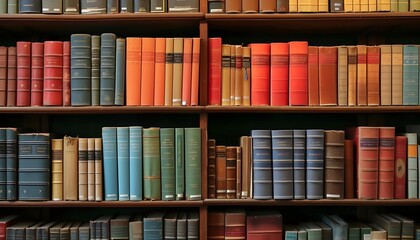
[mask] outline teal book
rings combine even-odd
[[[175,183],[176,181],[176,200],[181,200],[185,199],[185,159],[184,150],[185,152],[184,145],[184,128],[176,128],[175,131],[175,161],[176,165],[175,166],[176,178]]]
[[[7,13],[10,14],[17,14],[18,12],[18,0],[10,0],[6,1],[7,3]]]
[[[7,177],[6,179],[7,165],[6,146],[6,129],[4,128],[0,128],[0,202],[1,200],[5,200],[7,199],[6,194],[6,187]]]
[[[322,221],[332,228],[333,235],[333,239],[336,240],[347,240],[348,238],[348,223],[343,220],[342,218],[337,215],[323,215],[322,217]]]
[[[116,48],[116,35],[111,33],[105,33],[101,35],[101,41],[100,64],[100,105],[114,105],[115,89],[115,70]]]
[[[7,128],[6,131],[6,188],[7,192],[6,196],[7,200],[17,200],[17,166],[18,162],[17,155],[17,130],[14,128]]]
[[[161,184],[162,192],[162,200],[176,200],[175,193],[175,132],[174,128],[161,128],[160,131],[161,165],[161,170],[162,180]]]
[[[87,106],[91,105],[91,40],[91,36],[88,34],[72,34],[70,42],[71,46],[71,61],[70,65],[71,71],[70,79],[71,89],[71,106]]]
[[[130,180],[129,149],[129,127],[117,127],[117,149],[118,183],[118,191],[119,195],[118,200],[121,201],[126,201],[130,200]]]
[[[201,187],[201,128],[185,128],[185,170],[186,200],[202,200]]]
[[[323,240],[322,235],[322,229],[314,223],[312,222],[305,222],[307,223],[302,223],[301,226],[306,230],[307,234],[307,240]]]
[[[143,222],[144,227],[143,230],[144,236],[144,240],[163,240],[164,238],[164,215],[166,215],[162,212],[155,212],[148,214],[143,220],[144,224]]]
[[[29,200],[43,200],[45,201],[50,199],[50,162],[51,164],[50,155],[51,150],[50,145],[50,137],[49,133],[30,133],[26,134],[19,134],[18,139],[18,200],[28,201]]]
[[[348,240],[360,240],[360,225],[359,227],[357,223],[349,223],[348,238]]]
[[[118,201],[118,182],[117,159],[117,127],[103,127],[102,130],[103,152],[104,181],[105,199],[107,201]]]
[[[75,223],[74,221],[70,227],[69,233],[70,237],[69,240],[78,240],[79,232],[79,227],[81,226],[81,222],[76,221]]]
[[[91,40],[91,65],[92,63],[91,72],[91,105],[94,106],[99,106],[100,100],[100,56],[101,48],[100,50],[101,41],[101,37],[98,35],[92,35]]]
[[[160,128],[144,128],[143,131],[143,187],[144,187],[143,191],[145,200],[161,200],[161,183],[160,150]]]
[[[419,105],[419,72],[418,59],[419,55],[418,54],[418,47],[415,45],[403,45],[403,105]]]
[[[296,226],[292,225],[284,225],[285,239],[286,240],[298,240],[298,231]]]
[[[7,14],[8,1],[0,1],[0,14]]]
[[[129,126],[129,163],[130,169],[129,167],[130,174],[129,172],[130,178],[130,201],[139,201],[143,199],[143,142],[142,144],[143,136],[143,128],[140,126]]]
[[[116,72],[115,81],[115,94],[114,105],[121,106],[125,105],[125,72],[126,68],[125,64],[126,60],[126,45],[125,38],[118,38],[116,41],[116,55],[115,74]]]
[[[418,152],[415,154],[417,149],[417,151],[418,151],[417,138],[417,133],[404,133],[407,138],[407,142],[408,146],[407,154],[407,190],[408,198],[411,199],[417,199],[418,197]],[[410,153],[415,153],[411,155]]]

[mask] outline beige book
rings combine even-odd
[[[387,238],[387,231],[378,225],[379,224],[373,223],[369,223],[371,224],[367,224],[372,228],[371,235],[371,240],[386,240]]]
[[[183,45],[184,39],[182,38],[174,38],[174,54],[173,75],[173,88],[172,105],[175,106],[181,106],[182,100],[182,90],[183,68]]]
[[[353,0],[344,0],[344,11],[347,12],[353,12]]]
[[[402,82],[403,76],[403,49],[402,45],[393,45],[391,46],[392,52],[392,79],[391,77],[392,85],[392,105],[402,105],[402,94],[403,86]]]
[[[329,10],[329,1],[327,0],[318,0],[318,12],[328,12]]]
[[[357,104],[357,47],[355,46],[348,46],[348,105],[351,106],[356,106]]]
[[[368,12],[369,10],[369,1],[371,0],[360,0],[360,12]]]
[[[71,137],[65,136],[63,140],[63,174],[64,178],[63,185],[64,200],[77,201],[78,199],[78,137]]]
[[[88,199],[88,139],[86,138],[79,138],[78,147],[78,177],[79,197],[79,201],[87,201]]]
[[[251,182],[251,175],[250,177],[251,171],[251,138],[248,136],[242,136],[240,139],[240,143],[242,150],[242,175],[241,198],[246,199],[246,198],[250,198],[251,190],[250,192]]]
[[[368,0],[369,5],[368,7],[368,11],[371,12],[376,12],[377,10],[377,4],[382,0]]]
[[[370,106],[375,106],[380,105],[380,47],[376,46],[367,46],[367,64],[366,68],[367,76],[367,104]]]
[[[378,11],[391,11],[391,0],[376,0],[378,1],[377,3],[378,5],[377,4]]]
[[[392,62],[391,45],[380,45],[381,52],[380,63],[380,88],[380,92],[381,100],[380,105],[392,105],[392,87],[391,89],[392,83]]]
[[[338,105],[341,106],[347,106],[348,104],[348,83],[347,79],[348,75],[348,57],[347,46],[338,46],[338,78],[337,76],[338,82]]]
[[[94,139],[95,155],[95,201],[102,201],[103,199],[103,173],[102,169],[103,163],[102,142],[102,138],[96,138]]]
[[[294,13],[298,12],[298,0],[289,0],[289,13]]]
[[[243,98],[243,105],[246,106],[250,106],[250,94],[251,76],[250,71],[251,67],[250,63],[250,47],[243,47],[242,69],[243,86],[243,90],[242,94]]]
[[[361,10],[361,0],[353,0],[353,12],[360,12]]]
[[[230,104],[228,105],[234,106],[235,104],[235,90],[236,72],[236,49],[235,45],[231,45],[230,48],[230,89]]]
[[[394,12],[398,12],[398,0],[390,0],[390,11]]]
[[[166,53],[165,74],[165,106],[171,106],[172,104],[173,84],[173,74],[174,54],[174,39],[172,38],[166,38]]]
[[[298,3],[298,12],[318,12],[318,1],[308,0],[299,0]]]
[[[235,80],[234,99],[234,105],[238,106],[242,105],[242,92],[243,86],[242,67],[242,59],[243,51],[242,46],[236,44],[235,49],[235,55],[236,59],[235,64],[236,64],[235,71],[236,71],[235,76]]]
[[[55,201],[62,201],[63,199],[63,139],[52,139],[51,147],[52,149],[52,200]]]
[[[366,106],[367,104],[367,53],[367,49],[366,45],[358,45],[357,48],[357,105],[360,106]]]
[[[227,44],[223,44],[222,47],[222,106],[230,106],[231,83],[231,45]]]
[[[87,148],[88,154],[88,158],[87,162],[88,166],[87,167],[88,173],[88,177],[87,181],[88,185],[87,193],[88,197],[88,201],[95,201],[95,139],[93,138],[88,138]]]

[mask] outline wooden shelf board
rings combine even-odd
[[[203,13],[199,12],[191,12],[187,13],[135,13],[113,14],[74,14],[76,15],[68,14],[63,14],[59,15],[51,14],[0,14],[0,21],[21,21],[25,22],[32,21],[57,21],[64,22],[68,21],[75,22],[92,22],[113,21],[128,21],[167,20],[174,19],[179,20],[186,19],[195,20],[199,20],[203,18]]]
[[[155,208],[160,207],[167,207],[171,208],[178,207],[199,207],[203,205],[203,201],[105,201],[99,202],[77,201],[39,201],[41,202],[33,201],[0,201],[0,208],[3,207],[49,207],[53,208],[58,207],[101,207],[105,208],[110,207],[123,207],[121,208],[130,207],[151,207]]]
[[[204,199],[204,204],[208,206],[420,206],[420,199],[383,200],[364,200],[354,199],[332,200],[327,199],[315,200],[265,200],[243,199]]]
[[[206,106],[205,111],[209,113],[306,113],[310,114],[323,113],[397,113],[416,112],[420,113],[420,106]]]

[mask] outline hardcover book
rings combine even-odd
[[[64,200],[77,201],[78,199],[78,137],[69,137],[65,136],[63,139],[63,191],[64,195],[63,198]]]
[[[118,179],[118,201],[128,201],[130,197],[130,173],[129,156],[130,146],[129,127],[117,127],[117,157]]]
[[[345,164],[345,152],[344,131],[327,130],[325,133],[325,195],[324,193],[325,198],[338,199],[344,198]]]
[[[106,178],[104,178],[104,197],[106,201],[118,201],[118,172],[117,168],[118,164],[117,155],[117,127],[102,127],[103,151],[103,173]]]
[[[251,52],[251,78],[253,79],[251,82],[251,105],[256,106],[269,105],[270,103],[269,97],[270,89],[270,44],[266,44],[262,43],[260,44],[254,43],[250,44]]]
[[[271,51],[270,58],[271,56],[270,73],[270,85],[271,83],[270,92],[270,106],[287,106],[289,103],[289,43],[271,43]]]
[[[227,178],[226,167],[227,163],[226,154],[226,146],[216,146],[215,151],[216,149],[216,198],[220,198],[222,199],[227,198]]]
[[[259,1],[257,0],[242,0],[242,13],[258,13],[259,11]]]
[[[91,54],[91,36],[87,34],[72,34],[70,43],[71,45],[71,75],[70,79],[71,89],[71,106],[86,106],[91,105],[91,69],[92,65]]]
[[[272,130],[272,148],[273,170],[273,195],[274,199],[293,199],[293,130]]]
[[[208,139],[207,143],[208,147],[207,154],[208,154],[207,171],[207,192],[208,198],[212,199],[216,198],[216,141],[213,139]]]
[[[44,83],[43,85],[44,89],[43,104],[46,106],[63,106],[63,46],[63,42],[59,41],[46,41],[44,44]]]
[[[62,2],[63,1],[51,0],[42,0],[42,13],[51,14],[61,14],[63,9]]]
[[[289,94],[290,92],[289,100],[289,104],[293,106],[304,106],[308,105],[308,78],[307,74],[308,58],[308,42],[289,42],[290,51],[289,79]]]
[[[116,73],[115,69],[116,65],[116,38],[115,34],[109,33],[105,33],[101,35],[101,42],[100,65],[100,105],[104,106],[114,105],[115,93],[115,79]]]
[[[324,188],[323,184],[324,180],[324,130],[312,129],[314,130],[306,130],[306,199],[322,199],[324,194]]]
[[[19,12],[20,14],[27,13],[41,13],[42,11],[42,1],[40,0],[19,0]],[[7,5],[7,0],[6,3]]]
[[[271,130],[251,130],[252,141],[252,145],[253,173],[252,171],[253,181],[252,183],[253,187],[253,199],[265,200],[273,198],[273,182],[272,163],[271,140]]]
[[[161,175],[160,168],[161,170],[160,157],[160,128],[144,128],[143,131],[143,187],[144,187],[143,191],[145,200],[161,200]],[[146,227],[146,220],[145,222],[145,229]]]
[[[106,2],[107,4],[106,0],[80,0],[81,12],[83,14],[102,14],[106,13],[107,7]]]
[[[247,239],[251,240],[264,239],[282,239],[283,234],[282,223],[282,215],[278,213],[271,211],[273,212],[249,212],[247,215]]]
[[[52,200],[55,201],[59,201],[63,200],[63,139],[52,139],[51,145],[52,155]]]
[[[31,106],[42,106],[44,97],[43,98],[44,78],[44,43],[33,42],[31,49]],[[46,77],[51,78],[51,75]]]
[[[198,12],[199,10],[199,1],[191,0],[168,0],[168,12]]]
[[[30,66],[31,52],[31,42],[16,42],[17,54],[17,94],[16,99],[17,97],[16,104],[18,106],[30,106],[30,82],[31,70]]]

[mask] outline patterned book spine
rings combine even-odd
[[[100,102],[100,66],[101,44],[101,37],[98,35],[92,35],[91,40],[91,105],[94,106],[98,106]]]
[[[344,145],[344,131],[339,131],[329,130],[325,132],[325,195],[324,193],[325,198],[338,199],[344,198],[344,191],[345,165],[344,158],[345,160]]]
[[[242,94],[243,98],[243,105],[246,106],[250,106],[250,91],[251,83],[250,85],[251,80],[251,76],[250,72],[251,68],[251,62],[250,51],[251,51],[249,47],[243,47],[242,69],[243,87],[242,91],[243,90]]]
[[[231,84],[230,85],[231,78],[230,80],[231,73],[230,75],[231,69],[230,64],[231,60],[230,45],[228,44],[223,44],[222,47],[222,73],[221,98],[222,96],[221,104],[222,106],[226,106],[230,105],[230,90]]]
[[[341,106],[347,106],[348,104],[348,51],[347,46],[339,46],[338,49],[338,78],[337,76],[338,82],[338,105]]]
[[[6,180],[7,200],[17,200],[17,166],[18,162],[17,155],[17,130],[13,128],[7,128],[6,131]]]
[[[250,212],[247,216],[247,239],[282,239],[282,228],[283,224],[282,215],[274,211],[268,212],[267,210],[262,212]]]
[[[379,184],[378,195],[379,199],[394,199],[394,190],[395,158],[395,127],[380,127],[379,130]]]
[[[207,188],[208,186],[207,193],[207,197],[211,199],[216,198],[216,142],[214,139],[210,139],[207,141],[208,145],[208,151],[207,176],[208,176],[207,183]]]
[[[88,138],[88,142],[87,151],[88,149],[87,155],[88,167],[87,165],[88,178],[87,182],[88,184],[88,188],[87,193],[88,201],[95,201],[95,139],[93,138]]]
[[[265,199],[273,199],[273,182],[271,146],[271,130],[252,130],[251,133],[252,138],[252,142],[253,156],[252,155],[253,163],[253,195],[254,199],[264,200]]]
[[[33,42],[31,49],[31,106],[43,106],[43,99],[44,75],[44,43]]]
[[[88,139],[86,138],[78,138],[78,180],[77,178],[78,184],[78,200],[81,201],[87,201],[88,199]]]
[[[226,146],[216,146],[215,150],[216,154],[216,165],[215,163],[216,169],[216,198],[221,199],[227,198],[227,184],[226,177],[227,179],[226,170],[226,160],[227,162],[226,155]]]
[[[118,195],[119,193],[118,200],[121,201],[128,201],[130,196],[130,180],[129,149],[129,127],[117,127],[117,156],[118,178]]]
[[[118,183],[117,160],[117,127],[102,127],[103,151],[103,172],[106,177],[104,179],[105,201],[118,201]]]
[[[183,128],[176,128],[175,131],[175,182],[176,186],[175,188],[176,196],[176,200],[181,200],[185,199],[185,150],[184,139],[185,137]]]
[[[185,128],[185,180],[186,192],[185,190],[187,200],[201,200],[202,198],[201,189],[202,191],[201,182],[201,135],[201,128]],[[236,181],[234,187],[236,189]],[[235,196],[236,198],[236,191]]]
[[[414,45],[404,45],[403,48],[403,101],[403,105],[419,105],[419,95],[418,62],[418,47]]]
[[[71,78],[71,106],[86,106],[91,105],[90,97],[91,91],[91,40],[91,36],[87,34],[72,34],[71,37]]]
[[[406,197],[406,186],[407,180],[406,182],[407,172],[407,137],[405,136],[396,136],[395,141],[395,167],[394,198],[397,199],[405,199]]]
[[[17,42],[17,100],[16,102],[17,106],[30,106],[30,81],[31,67],[30,69],[31,64],[30,60],[31,56],[31,42]]]
[[[114,105],[115,89],[115,70],[116,48],[116,38],[115,34],[109,33],[105,33],[101,35],[101,41],[100,64],[100,105]]]
[[[7,169],[7,161],[6,142],[6,129],[4,128],[0,128],[0,200],[5,200],[7,199],[6,194],[7,193],[6,189],[7,177],[6,179]]]
[[[143,177],[144,195],[144,199],[149,200],[161,200],[161,192],[160,153],[160,128],[148,128],[143,130]]]
[[[236,198],[236,147],[235,147],[230,146],[226,147],[226,195],[228,199]]]
[[[17,88],[16,90],[17,84],[17,48],[15,47],[8,47],[7,66],[7,106],[16,106],[16,96]]]
[[[272,130],[272,147],[273,169],[273,191],[274,199],[293,199],[293,130]]]
[[[306,154],[305,156],[306,148],[306,135],[305,130],[293,130],[293,149],[294,183],[294,199],[305,199],[306,194],[305,193],[305,185],[306,181],[305,176],[305,168],[306,162],[305,164]]]
[[[143,184],[142,186],[143,178],[143,128],[139,126],[129,126],[129,148],[130,184],[129,183],[130,189],[130,201],[139,201],[143,199]]]
[[[348,49],[348,105],[351,106],[356,106],[357,104],[357,52],[357,47],[353,46],[349,46]]]
[[[174,128],[163,128],[160,130],[161,162],[161,166],[162,180],[161,184],[162,194],[162,200],[176,200],[175,193],[175,132]]]
[[[407,174],[408,188],[407,186],[408,193],[407,198],[411,199],[415,199],[418,198],[418,161],[417,163],[418,157],[417,135],[416,133],[406,133],[405,135],[407,138],[407,170],[408,168]]]
[[[324,195],[324,188],[323,184],[324,180],[324,130],[306,130],[306,199],[322,199]]]
[[[229,105],[234,106],[235,88],[236,70],[236,56],[235,58],[236,53],[235,49],[236,49],[235,45],[230,45],[230,82],[229,101]]]
[[[103,164],[102,143],[102,139],[100,138],[95,138],[95,189],[95,201],[102,201],[103,199]]]
[[[52,200],[55,201],[62,201],[63,199],[63,145],[63,139],[53,139],[51,144],[52,146]]]
[[[63,106],[63,46],[63,42],[59,41],[47,41],[43,44],[45,45],[44,58],[44,97],[43,104],[46,106]]]
[[[126,43],[124,38],[120,38],[116,39],[116,53],[115,74],[116,72],[115,81],[115,90],[114,105],[119,106],[125,105],[125,78],[126,74],[125,70],[126,70],[125,64],[126,60]]]

